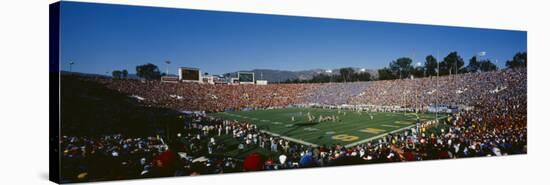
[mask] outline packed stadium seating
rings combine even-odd
[[[403,132],[388,135],[378,139],[351,147],[339,145],[314,147],[296,143],[263,132],[250,123],[218,119],[202,114],[190,114],[185,117],[177,142],[166,143],[155,137],[128,137],[115,134],[95,137],[73,136],[64,136],[61,141],[61,146],[64,151],[62,160],[71,161],[71,165],[67,166],[65,177],[67,182],[108,179],[123,179],[149,177],[193,175],[244,171],[282,169],[386,162],[409,161],[486,156],[496,156],[527,153],[527,72],[525,68],[516,68],[480,73],[471,73],[439,77],[365,82],[313,84],[270,84],[265,86],[245,85],[209,85],[193,83],[163,83],[156,81],[118,80],[103,78],[80,78],[84,81],[94,81],[108,88],[135,98],[143,104],[148,106],[165,108],[181,111],[197,111],[216,112],[249,108],[260,109],[312,103],[328,105],[350,104],[355,105],[391,105],[417,108],[421,111],[426,111],[426,107],[436,104],[474,107],[470,110],[462,110],[455,114],[443,125],[430,121],[420,124],[419,133]],[[251,147],[259,147],[271,151],[273,155],[261,157],[254,156],[241,159],[237,159],[216,155],[227,150],[226,146],[214,139],[215,136],[227,136],[239,141],[239,151]],[[106,166],[93,165],[94,160],[115,161]],[[198,160],[198,156],[211,156],[204,160]],[[86,177],[79,178],[84,172]],[[183,152],[187,156],[178,156]],[[101,171],[110,168],[109,172]]]

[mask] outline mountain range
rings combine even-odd
[[[256,80],[266,80],[270,82],[282,82],[288,80],[295,80],[293,79],[306,80],[311,79],[315,76],[323,73],[328,74],[326,69],[318,69],[295,71],[283,70],[261,69],[254,69],[246,72],[254,72]],[[75,72],[61,71],[61,74],[72,74],[91,77],[111,77],[111,75],[101,74],[96,74]],[[371,74],[372,79],[378,79],[378,72],[375,70],[367,69],[364,71]],[[128,78],[133,79],[140,79],[136,74],[130,73],[132,74],[128,74]],[[227,76],[228,75],[232,77],[236,77],[238,72],[231,72],[223,75]],[[332,69],[332,74],[339,75],[339,69]],[[360,68],[352,68],[356,71],[360,71]],[[174,75],[173,73],[168,75]]]
[[[308,70],[294,71],[282,70],[260,69],[255,69],[247,72],[254,72],[256,80],[266,80],[270,82],[282,82],[290,79],[291,80],[297,79],[302,80],[306,80],[311,79],[315,76],[321,74],[330,74],[324,69],[316,69]],[[368,72],[371,76],[374,79],[378,78],[378,73],[376,70],[366,69],[365,72]],[[339,75],[339,69],[331,69],[333,75]],[[228,74],[232,77],[236,77],[238,72],[233,72]],[[360,71],[360,68],[352,68],[356,71]]]

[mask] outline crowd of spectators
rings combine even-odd
[[[425,78],[377,81],[371,82],[370,86],[364,91],[353,97],[349,101],[350,104],[364,104],[393,106],[416,107],[420,109],[426,109],[427,106],[432,106],[436,104],[443,105],[456,105],[471,106],[484,104],[488,100],[498,96],[505,98],[505,96],[516,97],[522,95],[526,95],[526,71],[524,67],[521,69],[512,69],[478,73],[471,73],[438,77],[433,76]]]
[[[234,85],[220,84],[214,85],[210,84],[188,83],[165,83],[158,81],[123,80],[109,79],[96,79],[101,83],[112,89],[137,97],[146,104],[152,106],[158,106],[183,111],[197,111],[216,112],[228,110],[239,110],[247,108],[257,108],[280,107],[300,103],[302,99],[310,93],[312,89],[320,84],[281,84],[259,85]]]
[[[258,108],[281,107],[297,104],[307,104],[312,103],[326,105],[340,105],[344,104],[361,105],[374,105],[411,107],[425,110],[429,106],[439,105],[470,106],[483,103],[488,97],[505,95],[509,92],[519,90],[526,93],[526,84],[519,84],[526,79],[526,69],[510,69],[479,73],[471,73],[438,77],[433,76],[424,78],[362,82],[313,84],[281,84],[259,85],[217,85],[193,83],[163,83],[159,81],[122,80],[110,79],[94,79],[110,88],[134,96],[148,105],[169,108],[182,111],[195,111],[218,112],[228,110],[238,110],[248,108]]]
[[[149,177],[192,175],[247,171],[297,168],[387,162],[412,161],[487,156],[497,156],[527,153],[527,69],[509,69],[490,72],[454,75],[437,78],[433,77],[362,83],[334,84],[281,84],[263,86],[247,85],[219,85],[181,84],[102,79],[101,82],[107,86],[130,95],[139,96],[146,105],[188,110],[221,111],[232,109],[280,107],[297,104],[312,103],[334,104],[344,102],[340,97],[350,97],[344,103],[359,105],[363,104],[391,106],[418,107],[423,112],[423,107],[439,104],[470,106],[474,109],[461,110],[453,114],[446,120],[440,122],[435,120],[424,122],[416,127],[392,134],[354,146],[335,145],[331,146],[310,146],[293,142],[281,137],[273,136],[259,129],[251,123],[226,120],[210,117],[205,114],[189,114],[183,120],[185,127],[178,130],[177,139],[166,144],[160,137],[129,138],[119,135],[103,136],[98,138],[72,137],[65,136],[61,140],[64,175],[70,179],[90,180],[140,178]],[[257,147],[270,152],[269,156],[254,153],[240,159],[232,158],[222,154],[231,149],[215,139],[223,136],[230,137],[238,141],[237,149],[239,153],[246,153],[246,148]],[[106,167],[101,164],[117,164],[116,167]],[[323,96],[310,93],[325,93],[332,95]],[[334,95],[340,98],[330,98]]]
[[[130,138],[117,134],[104,136],[95,137],[73,136],[64,136],[60,138],[61,160],[62,165],[60,170],[63,183],[64,182],[86,181],[91,179],[98,180],[128,179],[148,175],[149,170],[153,167],[151,161],[167,148],[161,139],[156,137]]]
[[[350,98],[354,97],[363,92],[367,90],[371,82],[350,82],[346,83],[333,83],[317,84],[316,88],[312,88],[312,92],[308,93],[303,103],[312,103],[324,105],[340,105],[344,104],[349,103]]]

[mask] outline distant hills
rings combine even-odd
[[[297,79],[302,80],[306,80],[311,79],[315,76],[323,73],[328,74],[325,69],[318,69],[295,71],[282,70],[260,69],[256,69],[252,70],[241,70],[243,71],[247,71],[255,73],[255,78],[258,80],[262,79],[271,82],[282,82],[290,79],[291,80]],[[103,77],[110,78],[112,74],[96,74],[76,72],[62,71],[61,70],[61,74],[64,75],[70,74],[89,77]],[[371,74],[371,78],[374,79],[378,78],[378,73],[376,70],[366,69],[365,71]],[[140,79],[136,74],[128,74],[128,78],[133,79]],[[236,77],[238,72],[230,72],[223,75],[229,74],[232,77]],[[339,75],[339,69],[332,69],[332,74]],[[360,68],[353,68],[356,72],[360,72]]]
[[[96,74],[88,73],[77,72],[63,71],[63,70],[59,73],[62,75],[74,75],[88,77],[98,77],[109,78],[111,77],[110,73],[109,75]]]
[[[81,76],[88,77],[95,77],[110,78],[112,77],[111,74],[104,74],[106,75],[101,74],[85,73],[77,72],[61,71],[61,75],[69,75],[69,74]],[[128,74],[127,78],[130,79],[139,79],[139,77],[135,74]]]
[[[257,80],[261,79],[266,80],[270,82],[281,82],[285,81],[289,79],[291,80],[296,79],[303,80],[307,80],[311,79],[315,76],[323,73],[328,74],[325,69],[317,69],[297,71],[278,70],[264,69],[255,69],[249,71],[254,73]],[[371,78],[378,78],[378,72],[375,70],[366,69],[365,71],[371,74]],[[332,74],[339,75],[339,69],[332,69]],[[229,75],[236,78],[237,72],[233,72]],[[360,72],[360,68],[353,68],[356,72]]]

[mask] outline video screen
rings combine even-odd
[[[188,80],[197,81],[199,80],[200,74],[199,70],[185,69],[181,69],[181,74],[182,80]]]
[[[241,72],[240,74],[239,72],[239,81],[242,82],[254,82],[254,74],[252,73],[245,73]]]

